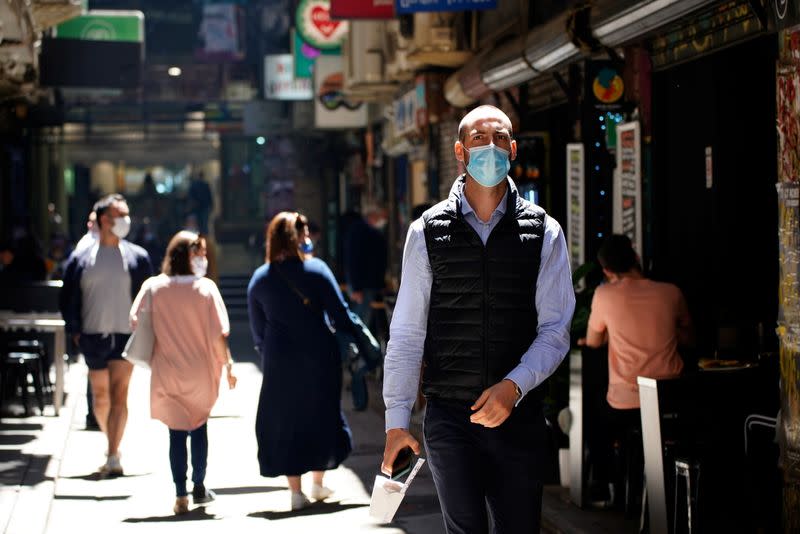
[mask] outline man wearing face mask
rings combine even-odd
[[[537,206],[523,199],[507,174],[517,149],[509,118],[494,106],[479,106],[462,119],[454,149],[456,159],[466,164],[466,174],[457,178],[448,198],[430,209],[411,225],[405,246],[402,279],[393,316],[384,370],[384,399],[386,406],[386,442],[382,470],[388,474],[399,451],[407,446],[419,454],[421,445],[407,429],[422,367],[422,390],[427,400],[424,430],[425,446],[448,533],[487,533],[487,504],[495,532],[539,533],[542,487],[548,439],[541,405],[543,394],[539,386],[559,365],[569,350],[569,327],[575,303],[565,239],[558,223]]]
[[[125,240],[130,228],[129,210],[123,195],[112,194],[98,201],[94,206],[98,236],[96,243],[75,251],[67,261],[60,301],[61,311],[65,321],[67,333],[72,336],[82,353],[88,367],[95,416],[108,441],[107,458],[99,473],[106,476],[117,476],[123,473],[119,457],[119,446],[127,420],[127,392],[133,366],[121,356],[131,330],[128,317],[132,303],[142,284],[153,273],[150,260],[145,250]]]

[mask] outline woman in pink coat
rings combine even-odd
[[[131,321],[135,326],[137,314],[151,302],[153,330],[155,341],[151,363],[151,416],[169,427],[170,442],[169,457],[177,496],[173,512],[180,514],[188,511],[187,472],[187,437],[191,438],[192,494],[194,504],[204,504],[214,500],[214,493],[204,487],[208,450],[207,421],[218,394],[222,367],[226,365],[229,388],[235,387],[236,379],[231,373],[231,361],[226,339],[229,333],[229,323],[226,309],[218,289],[213,281],[205,277],[207,264],[205,239],[192,232],[181,231],[172,238],[167,248],[161,275],[147,279],[132,306]]]

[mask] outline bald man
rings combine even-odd
[[[393,316],[385,364],[383,393],[386,406],[386,443],[381,470],[389,475],[398,452],[407,446],[419,455],[422,447],[408,429],[422,367],[422,390],[427,400],[424,428],[424,442],[448,534],[478,534],[487,532],[487,506],[495,533],[539,533],[544,465],[549,443],[542,408],[542,382],[555,371],[569,350],[569,328],[575,303],[565,239],[558,223],[537,206],[523,199],[507,174],[517,150],[509,117],[495,106],[480,106],[462,118],[454,148],[455,158],[465,164],[467,173],[457,178],[448,198],[425,212],[409,229],[404,253],[402,279]]]

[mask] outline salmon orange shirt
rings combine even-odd
[[[631,409],[640,407],[636,377],[667,378],[678,376],[684,365],[678,351],[678,328],[689,326],[690,319],[685,300],[679,288],[672,284],[657,282],[647,279],[636,279],[624,278],[618,281],[602,285],[595,291],[588,326],[591,330],[601,333],[608,331],[609,383],[607,397],[609,405],[617,409]]]

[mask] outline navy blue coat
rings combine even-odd
[[[274,264],[265,264],[254,272],[248,288],[248,307],[251,329],[256,347],[262,358],[263,379],[256,420],[256,434],[261,475],[268,477],[301,475],[306,472],[335,469],[352,451],[352,437],[341,407],[342,367],[338,345],[324,317],[337,328],[356,335],[356,327],[347,313],[347,308],[332,272],[321,259],[290,259]],[[299,292],[310,301],[305,305]]]

